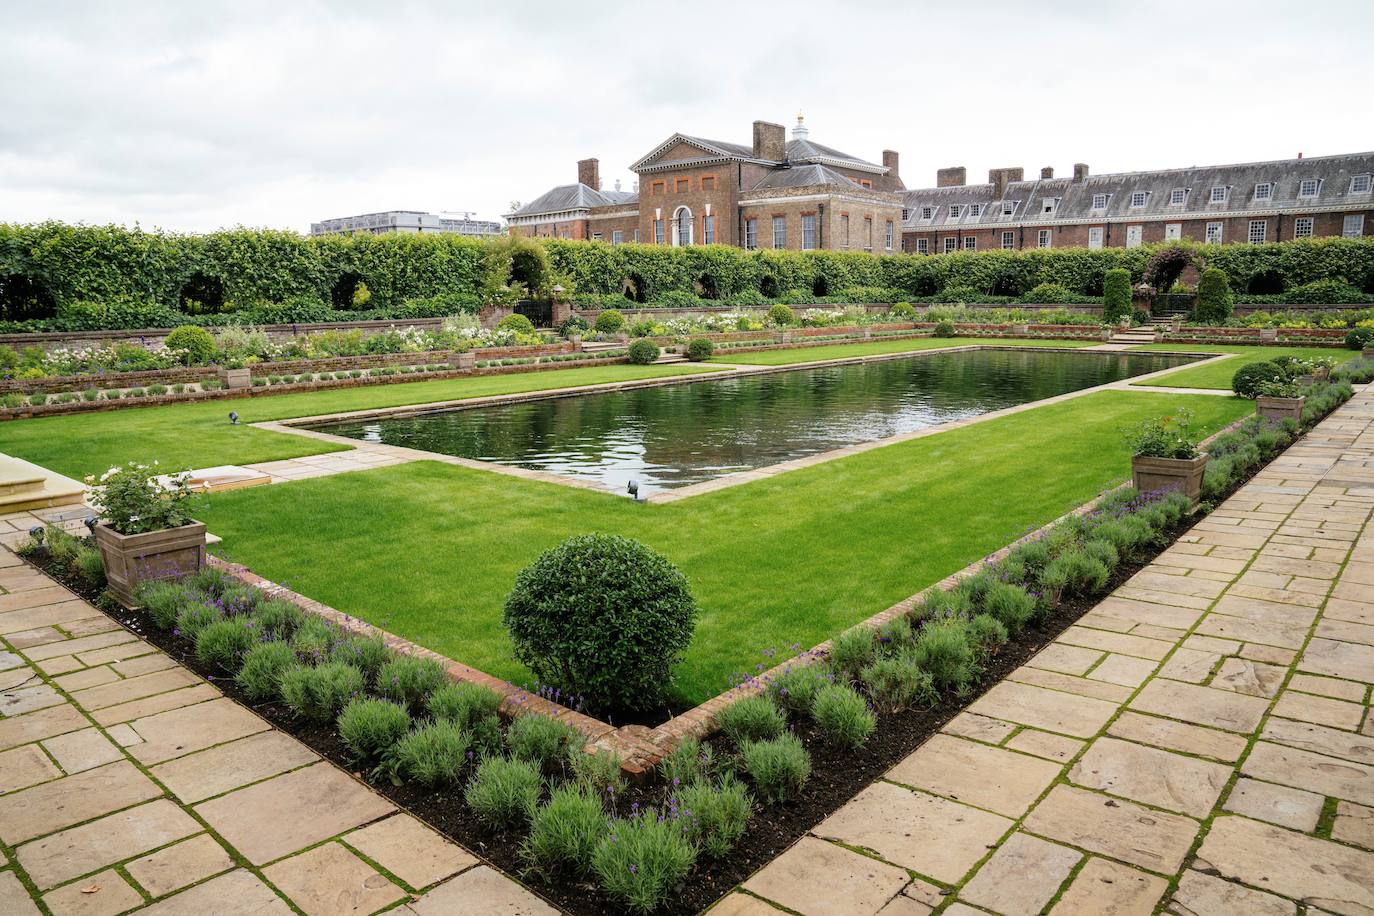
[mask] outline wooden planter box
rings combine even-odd
[[[193,573],[205,565],[206,547],[206,526],[198,521],[176,528],[125,536],[102,524],[95,526],[94,536],[104,564],[109,589],[127,608],[136,606],[134,592],[141,581],[177,577]]]
[[[224,383],[226,388],[233,389],[247,388],[251,387],[251,370],[246,368],[235,369],[219,368],[218,373],[219,377]]]
[[[1302,419],[1302,413],[1305,397],[1301,396],[1294,398],[1265,396],[1261,395],[1256,398],[1256,409],[1257,415],[1266,419],[1281,420],[1290,419],[1301,425]]]
[[[1189,499],[1190,508],[1198,505],[1203,475],[1208,458],[1204,455],[1192,459],[1181,459],[1132,456],[1133,486],[1142,493],[1176,490],[1182,492]]]

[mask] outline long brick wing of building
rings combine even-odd
[[[881,165],[812,141],[801,114],[788,139],[782,125],[755,120],[750,145],[674,133],[630,167],[638,177],[634,191],[602,190],[597,158],[578,162],[577,183],[555,187],[506,216],[511,229],[528,236],[673,245],[724,244],[750,249],[851,250],[881,253],[1067,247],[1126,247],[1183,238],[1209,243],[1274,241],[1323,236],[1363,237],[1374,219],[1374,153],[1092,176],[1086,164],[1075,164],[1071,177],[1055,177],[1052,167],[1028,181],[1020,167],[991,169],[986,184],[968,185],[965,167],[939,169],[935,187],[908,191],[901,182],[896,151],[884,150]]]

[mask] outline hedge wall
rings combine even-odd
[[[172,322],[185,313],[242,312],[301,320],[361,304],[370,316],[385,317],[406,306],[415,314],[441,312],[455,302],[474,303],[483,285],[483,254],[491,243],[448,234],[307,238],[291,232],[240,228],[196,236],[103,226],[0,224],[0,323],[67,316],[78,325],[134,326]],[[992,295],[1016,297],[1041,284],[1057,284],[1076,294],[1099,296],[1106,270],[1122,267],[1138,282],[1159,245],[1125,249],[1069,249],[882,256],[851,252],[746,251],[724,246],[672,247],[544,240],[553,272],[571,280],[576,295],[618,294],[629,280],[636,300],[651,302],[671,293],[703,291],[708,299],[761,293],[768,298],[835,295],[860,287],[898,289],[914,298],[937,295],[946,287],[971,288]],[[1374,239],[1331,238],[1259,245],[1184,246],[1195,264],[1224,269],[1236,293],[1274,293],[1322,280],[1341,279],[1365,292],[1374,292]],[[362,282],[370,297],[353,298]]]

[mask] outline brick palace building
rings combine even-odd
[[[1187,238],[1206,243],[1263,242],[1327,236],[1361,237],[1374,230],[1374,153],[1368,153],[1092,176],[1086,164],[1075,164],[1071,177],[1056,177],[1051,167],[1029,181],[1020,167],[991,169],[986,184],[968,185],[965,167],[939,169],[935,187],[908,191],[899,176],[897,152],[884,150],[880,165],[814,142],[800,116],[788,140],[781,125],[754,121],[752,145],[674,134],[630,167],[638,177],[636,191],[601,190],[597,159],[579,161],[577,183],[556,187],[506,216],[511,229],[529,236],[677,245],[726,244],[748,248],[933,253],[966,250],[1125,246]]]

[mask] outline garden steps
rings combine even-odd
[[[730,912],[960,912],[1038,913],[1139,912],[1221,913],[1374,912],[1374,697],[1374,386],[1366,386],[1027,664],[985,693],[916,751],[743,884],[726,905]]]
[[[0,513],[16,512],[78,504],[84,500],[85,486],[79,482],[47,470],[24,460],[0,454]]]
[[[1109,343],[1126,344],[1147,344],[1156,342],[1156,331],[1148,326],[1143,328],[1134,328],[1113,334],[1109,339]]]
[[[359,780],[276,728],[9,551],[0,547],[0,792],[0,840],[15,850],[0,857],[0,912],[7,914],[50,913],[112,913],[144,908],[157,913],[370,913],[382,909],[406,913],[497,912],[555,916],[557,909],[395,806]]]

